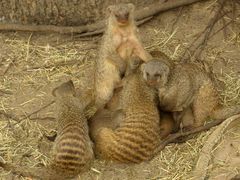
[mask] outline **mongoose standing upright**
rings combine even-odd
[[[155,150],[158,146],[160,142],[160,123],[159,114],[157,106],[157,92],[152,88],[147,86],[146,83],[142,77],[140,70],[135,73],[133,73],[128,76],[124,78],[123,87],[121,94],[120,105],[120,117],[121,119],[118,127],[112,128],[100,128],[95,135],[95,150],[97,155],[101,157],[106,159],[124,163],[139,163],[143,161],[148,160],[152,158]]]
[[[55,101],[57,110],[57,137],[55,142],[53,148],[50,159],[50,164],[45,168],[39,168],[15,167],[14,165],[6,164],[0,162],[0,166],[7,170],[10,170],[18,174],[35,177],[39,179],[48,180],[63,180],[72,178],[76,176],[80,173],[89,168],[94,157],[91,140],[90,140],[88,127],[87,120],[84,115],[84,110],[88,103],[83,100],[80,103],[79,98],[75,97],[75,89],[72,81],[68,81],[55,88],[52,93],[55,97]]]
[[[208,74],[202,70],[194,64],[187,63],[183,64],[176,65],[171,68],[168,64],[163,61],[161,61],[154,59],[150,61],[141,65],[143,76],[147,83],[151,86],[154,86],[157,90],[158,88],[160,107],[164,110],[174,112],[174,118],[177,124],[181,124],[180,123],[183,117],[187,113],[192,111],[193,115],[193,124],[190,126],[197,127],[203,125],[207,118],[209,117],[213,119],[224,119],[230,116],[240,113],[240,106],[224,107],[220,104],[220,100],[214,84]]]
[[[134,17],[134,5],[129,3],[130,4],[120,4],[107,7],[108,15],[107,24],[105,32],[103,38],[99,53],[99,57],[96,62],[95,83],[95,103],[97,108],[102,107],[109,101],[113,94],[113,92],[116,87],[121,80],[121,78],[129,68],[131,69],[135,67],[134,62],[130,61],[131,57],[139,57],[143,61],[147,61],[151,59],[151,55],[145,50],[138,36],[138,30],[135,24]]]

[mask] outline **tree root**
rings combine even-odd
[[[22,31],[41,32],[54,32],[62,34],[68,34],[77,33],[81,34],[85,33],[86,34],[81,37],[102,33],[105,25],[105,21],[103,20],[92,24],[79,26],[67,27],[63,26],[45,25],[32,25],[10,24],[0,24],[0,30],[5,31]],[[204,0],[177,0],[175,1],[170,1],[163,3],[159,3],[161,2],[154,3],[140,10],[138,10],[137,9],[135,18],[137,22],[139,25],[149,20],[148,18],[149,18],[159,13],[179,7],[180,7],[192,4]]]
[[[226,119],[215,120],[203,126],[199,127],[196,128],[185,132],[180,132],[173,134],[169,135],[166,139],[161,142],[159,147],[156,149],[155,154],[159,153],[159,152],[165,148],[165,146],[173,142],[177,142],[177,139],[191,135],[205,131],[211,129],[211,128],[216,126],[226,121],[223,125],[225,127],[227,122],[232,121],[231,122],[239,118],[240,118],[240,114],[231,117],[225,120]],[[228,124],[227,125],[228,127]]]
[[[11,119],[17,122],[15,123],[17,124],[24,120],[28,118],[31,119],[31,115],[32,116],[45,109],[51,105],[55,103],[55,101],[51,101],[51,102],[41,107],[37,110],[33,112],[26,115],[23,115],[25,116],[21,118],[14,116],[16,115],[5,113],[7,112],[1,111],[0,110],[0,114],[1,114],[7,118],[7,119]],[[44,118],[38,118],[41,119],[54,119],[51,117],[46,117]],[[37,118],[33,118],[33,120],[35,119],[39,119]]]
[[[240,120],[240,114],[231,117],[227,119],[210,135],[204,145],[199,156],[196,166],[192,174],[192,177],[195,179],[202,179],[204,180],[207,174],[208,170],[209,163],[211,159],[212,156],[211,153],[213,149],[222,137],[222,136],[227,129],[231,126],[235,124],[238,124]]]
[[[83,33],[77,36],[78,37],[84,37],[96,35],[101,34],[104,32],[104,29],[98,29],[100,30],[95,30],[97,31]],[[136,22],[137,27],[138,26],[145,23],[146,22],[152,19],[154,17],[152,16],[148,17],[147,17],[143,19]]]
[[[195,58],[199,59],[200,56],[202,52],[205,47],[213,29],[213,28],[218,21],[225,16],[228,12],[221,14],[222,11],[226,0],[218,0],[219,5],[217,8],[217,10],[213,17],[210,19],[208,24],[204,30],[196,37],[185,51],[183,55],[183,62],[186,62],[190,59],[186,57],[186,53],[187,51],[190,52],[191,56],[195,57]]]

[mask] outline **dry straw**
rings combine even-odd
[[[55,35],[39,35],[10,33],[0,34],[0,39],[4,44],[6,52],[1,53],[0,58],[2,64],[11,66],[5,76],[1,78],[0,89],[0,110],[7,113],[12,113],[17,116],[27,114],[50,102],[52,97],[50,92],[53,86],[67,79],[72,79],[81,92],[83,90],[91,91],[94,65],[94,60],[97,56],[96,42],[92,41],[75,39],[70,37]],[[37,114],[18,123],[5,117],[0,114],[0,158],[10,162],[31,167],[41,164],[45,165],[48,160],[48,153],[39,147],[43,140],[43,135],[55,128],[55,123],[47,120],[54,117],[52,105]],[[206,139],[211,131],[198,134],[194,139],[182,144],[172,144],[166,147],[162,152],[144,167],[140,165],[123,168],[118,168],[110,167],[117,177],[120,172],[130,179],[136,178],[139,174],[148,179],[185,179],[194,166],[200,151]],[[171,33],[161,29],[153,29],[154,37],[158,37],[151,41],[151,45],[146,46],[147,50],[161,50],[174,60],[178,60],[181,56],[185,49],[186,44],[176,38],[178,27]],[[224,75],[223,81],[225,85],[225,89],[220,93],[224,104],[230,102],[239,104],[240,100],[240,84],[239,77],[235,73]],[[101,161],[96,161],[91,170],[80,178],[95,177],[104,179],[107,175],[107,165]],[[0,170],[0,177],[5,178],[8,172]],[[2,93],[9,90],[12,94]],[[44,42],[54,42],[50,45]]]

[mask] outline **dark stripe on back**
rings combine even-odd
[[[146,146],[149,148],[145,149],[143,149],[141,148],[140,150],[141,144],[141,143],[136,144],[136,143],[131,142],[133,141],[129,141],[129,140],[124,138],[123,140],[123,138],[121,139],[120,140],[119,144],[123,145],[119,147],[121,147],[126,149],[126,151],[127,151],[131,154],[139,154],[139,156],[147,157],[149,153],[150,149],[151,150],[153,149],[149,147],[152,147],[152,143],[151,146]]]
[[[68,132],[84,132],[84,128],[80,126],[75,124],[70,124],[72,125],[69,125],[63,128],[63,130],[61,132],[62,136],[63,135]]]
[[[139,140],[139,141],[150,142],[150,143],[154,141],[159,137],[159,134],[147,129],[138,128],[129,126],[130,127],[125,126],[127,127],[121,128],[121,131],[116,132],[116,136],[122,137],[127,136],[127,138],[131,139],[132,141],[136,141],[137,136]],[[135,139],[132,138],[136,137],[135,138]]]
[[[72,155],[72,156],[76,155],[74,156],[83,156],[85,151],[83,150],[85,149],[78,149],[80,148],[76,149],[72,149],[74,148],[68,149],[70,148],[61,148],[61,151],[59,153]]]
[[[142,161],[143,161],[143,157],[136,154],[136,153],[129,151],[129,149],[126,149],[128,148],[122,146],[122,148],[120,144],[118,144],[117,147],[114,147],[111,149],[113,153],[113,157],[115,158],[117,156],[121,157],[116,159],[122,159],[119,161],[123,162],[127,162],[125,161],[130,162],[138,163]]]
[[[69,141],[69,139],[65,140],[67,139],[63,139],[60,143],[59,141],[58,147],[59,149],[63,149],[65,147],[63,146],[71,148],[72,147],[73,147],[77,149],[81,149],[85,148],[84,144],[79,142],[75,140],[73,140]]]
[[[58,153],[57,158],[60,162],[61,160],[72,161],[74,160],[74,162],[81,161],[82,160],[81,157],[77,156],[73,156],[70,154],[59,154]]]
[[[76,132],[74,132],[74,134],[69,132],[64,134],[60,137],[59,136],[58,142],[62,142],[61,141],[66,139],[71,140],[76,140],[80,142],[84,141],[84,139],[83,135],[80,134]]]

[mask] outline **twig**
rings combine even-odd
[[[5,94],[10,95],[14,94],[12,92],[8,90],[0,89],[0,94]]]
[[[54,121],[56,119],[53,117],[35,117],[33,118],[28,118],[31,120],[43,120]]]
[[[158,153],[165,148],[165,146],[171,143],[176,141],[179,138],[188,136],[194,134],[204,131],[211,129],[211,128],[216,126],[220,124],[225,121],[225,119],[221,119],[219,120],[215,120],[203,126],[199,127],[196,128],[185,132],[181,132],[170,135],[164,140],[162,141],[160,145],[157,149],[155,153],[157,154]]]
[[[215,130],[214,130],[208,138],[203,147],[201,151],[195,168],[193,172],[192,173],[193,178],[196,179],[204,180],[206,178],[210,161],[211,159],[213,149],[222,137],[225,131],[229,129],[229,127],[233,127],[235,125],[239,124],[240,118],[240,114],[236,115],[235,115],[227,119]]]
[[[180,18],[182,15],[182,13],[183,7],[181,7],[178,12],[177,15],[176,19],[175,20],[172,25],[171,32],[172,34],[173,30],[174,32],[175,26],[178,22]]]
[[[224,38],[226,41],[227,35],[226,26],[227,28],[226,24],[226,20],[223,18],[222,17],[223,28],[224,26],[223,31]],[[210,37],[209,36],[209,38],[210,38]]]
[[[1,76],[5,76],[13,64],[15,63],[16,59],[13,59],[7,66],[5,70],[2,74]]]
[[[192,47],[196,48],[195,49],[196,50],[197,49],[196,46],[194,46],[194,45],[204,33],[208,30],[209,26],[209,22],[208,24],[202,32],[198,33],[197,37],[194,39],[188,47],[188,49],[187,47],[184,53],[183,54],[183,58],[186,54],[186,52],[191,52],[191,49],[193,49]],[[219,21],[222,17],[228,13],[230,12],[226,12],[226,14],[224,14],[218,18]],[[197,44],[200,45],[202,41],[199,43]],[[186,60],[185,58],[184,60]]]
[[[8,119],[11,119],[15,121],[20,121],[18,120],[20,119],[15,116],[11,114],[6,113],[5,111],[1,110],[0,113],[1,114]]]
[[[0,24],[0,30],[5,31],[11,31],[9,30],[17,31],[21,31],[42,32],[54,32],[64,34],[80,33],[85,33],[97,31],[101,30],[105,25],[105,20],[104,20],[88,25],[69,27],[62,26],[46,25],[30,25],[10,24]],[[155,15],[159,13],[179,7],[188,5],[201,1],[205,1],[203,0],[178,0],[176,1],[169,1],[165,3],[157,2],[150,5],[149,6],[142,9],[136,11],[136,15],[135,17],[136,21],[138,21]]]
[[[33,112],[26,115],[23,115],[25,116],[21,118],[14,116],[16,115],[9,114],[4,111],[1,110],[0,113],[1,114],[6,117],[6,118],[11,119],[17,122],[15,123],[17,124],[24,120],[28,118],[31,120],[38,119],[45,119],[50,117],[42,118],[31,118],[32,115],[36,114],[41,111],[45,109],[51,105],[55,103],[55,101],[51,101],[51,102],[43,106],[37,110]]]
[[[232,18],[235,22],[236,18],[236,2],[234,1],[232,1]],[[233,28],[234,30],[234,22],[232,26]]]
[[[207,43],[207,41],[212,31],[214,26],[219,19],[220,19],[219,17],[220,13],[223,8],[223,4],[224,5],[226,1],[224,0],[220,0],[218,1],[220,5],[218,10],[217,11],[215,15],[210,21],[204,37],[197,47],[196,48],[196,49],[193,56],[198,57],[200,56]]]
[[[75,36],[78,37],[86,37],[96,35],[102,34],[104,31],[105,30],[101,29],[99,30],[95,30],[97,31],[83,33],[82,34]]]
[[[67,62],[65,62],[65,61],[50,65],[34,66],[36,67],[27,68],[20,71],[30,71],[40,69],[49,69],[55,67],[53,68],[63,67],[61,66],[76,65],[78,64],[82,61],[78,60],[77,60],[73,59],[75,60],[71,60]]]
[[[224,3],[227,2],[224,0],[218,0],[219,5],[218,9],[213,17],[209,22],[205,29],[200,33],[198,34],[200,35],[196,37],[189,46],[189,48],[187,48],[183,54],[183,59],[185,63],[187,60],[187,58],[184,58],[186,54],[187,51],[190,51],[192,55],[193,52],[193,55],[191,56],[198,57],[201,55],[201,54],[203,50],[206,45],[207,41],[208,40],[211,33],[215,24],[224,16],[230,12],[223,13],[225,14],[220,15],[221,10],[222,11]],[[202,34],[204,34],[204,37],[199,41],[197,45],[194,46],[194,43],[198,41],[201,36],[202,38]],[[189,50],[192,48],[194,50]]]
[[[21,121],[31,117],[32,115],[36,114],[41,111],[45,109],[51,105],[55,103],[55,101],[51,101],[51,102],[43,106],[37,110],[27,115],[25,115],[25,117],[19,119],[19,122],[21,122]]]
[[[233,18],[232,20],[224,25],[218,30],[213,33],[209,38],[210,39],[222,30],[226,27],[230,25],[230,24],[234,22]],[[240,15],[236,17],[236,18],[240,17]]]

